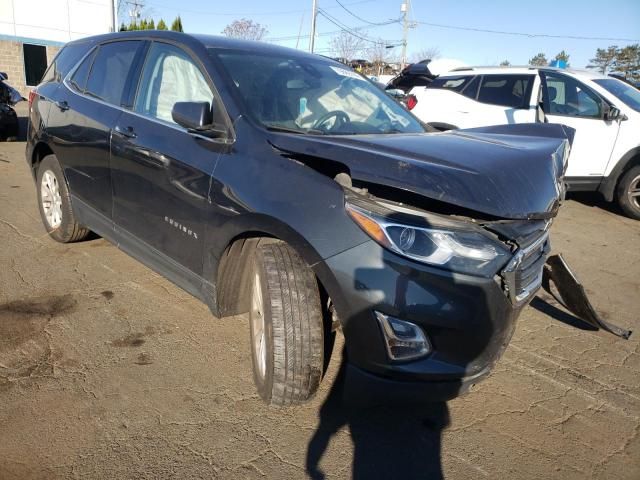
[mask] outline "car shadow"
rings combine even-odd
[[[576,201],[586,206],[598,208],[621,216],[625,216],[624,212],[619,207],[616,202],[609,202],[604,199],[600,193],[594,192],[567,192],[567,199]]]
[[[585,322],[579,318],[559,308],[540,296],[536,296],[530,303],[531,307],[548,316],[565,324],[582,330],[597,331],[597,328]]]
[[[352,479],[391,478],[426,478],[435,480],[443,478],[441,459],[441,433],[450,423],[449,411],[446,402],[423,403],[414,405],[404,402],[396,404],[389,402],[372,404],[372,399],[363,393],[360,397],[348,387],[346,354],[343,359],[337,376],[325,401],[319,411],[319,424],[307,447],[306,472],[314,480],[324,479],[328,477],[319,465],[332,437],[345,427],[349,430],[354,447],[352,461]]]

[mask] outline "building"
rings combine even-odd
[[[115,0],[0,0],[0,71],[8,73],[8,83],[19,91],[26,97],[30,88],[38,84],[48,65],[66,42],[87,36],[105,33],[113,31],[114,25]]]

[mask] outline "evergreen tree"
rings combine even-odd
[[[174,31],[183,32],[183,28],[180,15],[178,16],[173,22],[171,26],[171,30]]]
[[[545,54],[543,53],[539,53],[533,57],[529,60],[529,65],[536,66],[547,66],[549,62],[548,61]]]
[[[123,22],[120,27],[119,30],[119,31],[123,32],[121,31],[126,31],[128,30],[127,26]]]
[[[147,29],[150,30],[154,30],[156,29],[154,20],[152,18],[147,24]]]
[[[609,69],[614,63],[616,59],[618,52],[618,47],[614,45],[615,46],[610,46],[606,49],[602,49],[598,48],[596,52],[596,56],[590,60],[591,64],[587,65],[587,68],[591,68],[598,69],[599,73],[606,74]]]
[[[158,29],[156,30],[168,30],[167,26],[163,19],[160,19],[156,28]]]

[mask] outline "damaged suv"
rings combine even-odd
[[[564,193],[563,178],[573,131],[558,125],[516,125],[432,134],[414,117],[364,77],[329,59],[263,43],[168,32],[144,31],[112,34],[70,42],[58,55],[30,99],[30,121],[26,157],[36,182],[41,217],[51,237],[60,242],[79,241],[92,230],[206,303],[218,318],[249,312],[253,373],[259,394],[268,404],[287,405],[309,400],[322,380],[334,330],[341,327],[345,336],[348,381],[412,398],[448,399],[458,395],[487,374],[510,340],[516,318],[541,285],[543,268],[549,249],[549,227]]]

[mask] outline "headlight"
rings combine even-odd
[[[491,277],[511,259],[511,253],[505,245],[481,232],[439,225],[417,226],[416,223],[428,223],[426,218],[416,215],[412,218],[403,207],[401,214],[391,211],[387,214],[381,214],[382,206],[376,205],[375,212],[348,201],[346,208],[351,217],[365,232],[381,245],[401,255],[423,263],[462,273]]]

